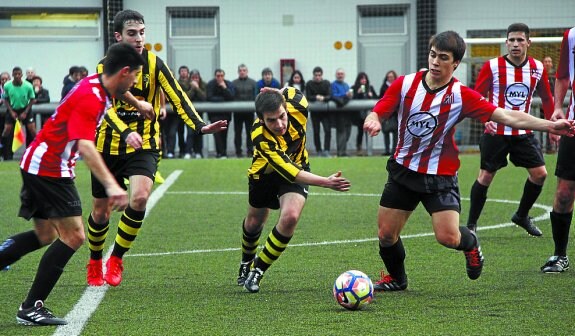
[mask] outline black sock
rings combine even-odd
[[[398,281],[400,283],[404,283],[407,279],[404,262],[406,255],[406,253],[400,237],[397,242],[393,245],[388,247],[384,247],[379,244],[379,253],[381,258],[384,263],[387,270],[391,277]]]
[[[485,186],[481,184],[476,180],[473,185],[471,189],[470,196],[470,205],[469,216],[466,224],[478,224],[478,220],[484,207],[487,197],[488,186]]]
[[[532,183],[528,178],[525,183],[522,197],[517,211],[517,215],[522,218],[528,216],[529,211],[541,193],[543,186]]]
[[[553,238],[555,246],[555,250],[554,255],[561,256],[567,256],[567,246],[568,244],[570,227],[573,213],[572,212],[566,213],[559,213],[552,211],[550,214]]]
[[[476,245],[477,241],[476,236],[474,236],[468,228],[464,226],[459,226],[459,230],[461,234],[460,244],[454,249],[461,251],[469,251],[473,249]]]
[[[17,234],[5,240],[0,246],[0,269],[12,264],[17,261],[23,256],[41,248],[42,246],[35,233],[34,230],[27,231]]]
[[[72,256],[75,252],[75,250],[65,244],[59,239],[58,239],[49,246],[40,261],[36,275],[27,297],[21,306],[24,308],[31,308],[38,299],[43,301],[47,298],[63,272],[64,268]]]

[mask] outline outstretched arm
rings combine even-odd
[[[320,176],[303,170],[302,170],[296,175],[295,182],[307,184],[321,187],[328,188],[333,190],[342,192],[349,191],[351,185],[350,181],[343,177],[340,171],[331,175],[327,177]]]
[[[529,129],[541,131],[559,135],[564,135],[572,137],[575,133],[575,128],[574,121],[572,121],[561,119],[555,121],[551,121],[534,117],[525,112],[508,110],[496,108],[491,116],[491,120],[519,129]]]

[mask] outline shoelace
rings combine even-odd
[[[470,251],[465,253],[465,254],[470,265],[471,266],[476,267],[480,266],[480,254],[478,249],[476,248],[474,248],[474,249]]]
[[[389,284],[393,282],[395,280],[389,275],[384,273],[386,272],[382,271],[381,270],[380,276],[381,274],[381,280],[377,281],[376,284]]]

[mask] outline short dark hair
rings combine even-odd
[[[280,106],[286,106],[285,100],[282,94],[276,91],[265,91],[258,94],[255,100],[256,113],[258,117],[263,121],[263,113],[276,111]]]
[[[108,50],[105,58],[103,61],[103,73],[107,75],[112,75],[116,73],[126,66],[129,66],[130,71],[136,70],[145,63],[143,59],[136,49],[129,44],[124,42],[120,42],[112,45]]]
[[[429,51],[433,47],[437,48],[438,50],[452,52],[455,61],[461,61],[465,53],[466,45],[463,39],[459,34],[454,31],[446,31],[435,35],[430,38],[429,45]]]
[[[273,73],[271,69],[272,68],[266,67],[262,70],[262,71],[261,75],[263,76],[267,73],[271,73],[273,76]]]
[[[507,29],[507,36],[506,34],[507,38],[511,32],[522,32],[526,34],[527,39],[529,39],[530,31],[529,27],[526,24],[522,23],[512,23],[514,24],[509,25]]]
[[[182,69],[186,69],[189,73],[190,72],[188,66],[184,65],[183,65],[179,67],[178,72],[179,73]]]
[[[314,66],[312,73],[314,73],[319,72],[323,74],[323,71],[321,67],[320,66],[316,66],[315,68]]]
[[[19,71],[22,72],[22,68],[18,66],[16,66],[12,69],[12,73],[17,72],[15,71]]]
[[[42,85],[43,81],[41,77],[39,76],[35,76],[33,77],[32,78],[32,82],[37,79],[39,80]]]
[[[128,10],[123,10],[119,12],[114,16],[114,20],[113,24],[114,28],[114,32],[122,33],[125,23],[131,21],[135,21],[144,24],[144,19],[143,15],[138,12],[134,10],[126,9]]]
[[[216,70],[215,68],[214,75],[215,76],[218,72],[222,72],[225,76],[225,71],[223,69],[219,68],[217,68]]]

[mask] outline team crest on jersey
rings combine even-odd
[[[442,102],[442,105],[450,105],[454,103],[454,93],[452,93],[444,95]]]
[[[427,111],[423,111],[411,115],[408,119],[406,124],[408,132],[413,136],[422,138],[430,134],[437,128],[438,122],[436,117]]]
[[[516,107],[521,106],[525,103],[529,96],[529,92],[530,90],[528,86],[523,83],[513,83],[506,88],[505,94],[505,98],[507,102],[511,105]]]
[[[542,75],[539,71],[538,69],[531,69],[531,77],[536,78],[534,79],[540,80]]]

